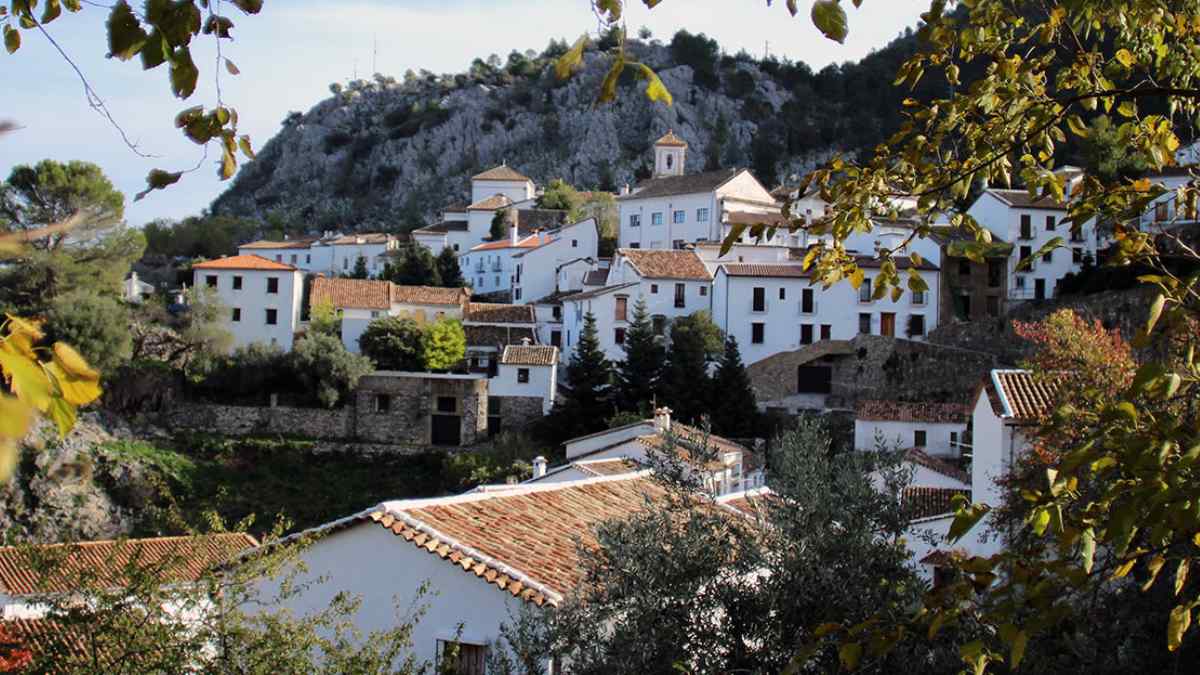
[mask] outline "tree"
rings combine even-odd
[[[566,386],[560,389],[560,401],[556,404],[547,421],[551,429],[550,434],[556,442],[603,429],[606,421],[612,414],[611,394],[612,375],[611,366],[600,347],[594,315],[589,311],[584,318],[584,327],[576,344],[573,358],[566,366]]]
[[[316,333],[329,335],[341,338],[341,324],[342,318],[339,311],[333,305],[332,301],[328,299],[323,300],[313,304],[310,309],[309,331]]]
[[[402,285],[431,286],[441,286],[441,281],[437,266],[429,249],[419,244],[412,244],[403,250],[399,266],[385,271],[385,275],[393,282]]]
[[[763,436],[762,421],[753,389],[741,358],[736,338],[728,336],[725,341],[725,348],[714,375],[712,386],[712,400],[708,408],[713,432],[725,436],[742,439]]]
[[[451,369],[460,364],[465,356],[466,342],[465,333],[460,320],[448,318],[443,318],[425,326],[421,342],[423,351],[422,358],[425,369],[432,371],[442,371]]]
[[[670,346],[662,380],[662,390],[676,417],[685,421],[696,422],[707,413],[710,399],[711,381],[708,372],[709,365],[723,349],[723,340],[720,329],[714,324],[706,311],[701,310],[693,314],[675,319],[670,329]]]
[[[507,209],[500,209],[495,212],[491,221],[489,233],[489,239],[493,241],[499,241],[508,238],[509,234],[510,219],[511,217]]]
[[[31,248],[43,250],[58,250],[68,246],[82,247],[121,223],[124,213],[125,196],[116,189],[98,166],[89,162],[71,161],[65,164],[47,158],[35,166],[19,165],[13,168],[7,181],[0,185],[0,231],[32,233],[52,225],[65,222],[77,213],[82,216],[70,230],[60,230],[30,240]]]
[[[359,337],[359,347],[362,354],[371,359],[378,370],[420,371],[424,369],[424,331],[413,319],[390,316],[374,319]]]
[[[292,366],[305,389],[315,393],[317,400],[327,408],[332,408],[345,398],[356,385],[360,377],[374,371],[370,358],[347,351],[338,337],[313,333],[296,341],[292,353]]]
[[[439,254],[436,259],[436,267],[440,281],[440,285],[449,288],[463,288],[466,284],[462,274],[457,255],[453,249],[446,247]]]
[[[47,317],[46,331],[51,340],[59,340],[72,345],[94,367],[104,372],[114,371],[129,360],[132,354],[132,341],[129,326],[130,320],[129,311],[116,300],[88,290],[77,290],[57,297],[51,302]]]
[[[548,183],[538,201],[538,208],[564,210],[572,213],[576,211],[583,202],[583,198],[577,189],[560,178],[555,178]]]
[[[352,271],[349,277],[356,279],[368,279],[370,275],[369,275],[366,258],[360,255],[356,260]]]
[[[661,373],[665,356],[665,350],[650,320],[644,298],[639,297],[634,307],[633,320],[627,330],[623,347],[625,359],[615,365],[616,402],[621,410],[638,413],[650,412],[651,403],[658,396]]]
[[[598,254],[602,257],[611,256],[615,252],[619,230],[619,210],[614,196],[610,193],[602,191],[592,191],[578,207],[573,218],[576,222],[590,218],[595,220],[599,236]]]

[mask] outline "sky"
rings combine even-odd
[[[221,99],[240,113],[240,133],[248,133],[258,147],[275,134],[289,111],[306,111],[329,94],[329,85],[378,72],[400,78],[408,68],[442,73],[463,71],[475,57],[544,48],[551,38],[573,39],[598,27],[588,0],[323,0],[267,0],[262,14],[247,17],[227,3],[225,12],[235,21],[234,42],[223,41],[222,53],[237,65],[241,75],[220,74]],[[201,85],[187,102],[171,96],[166,66],[146,72],[137,63],[106,59],[105,9],[87,4],[81,14],[65,14],[46,29],[79,68],[143,157],[131,150],[107,119],[89,107],[79,76],[46,38],[23,30],[23,45],[15,55],[0,54],[4,72],[0,117],[21,127],[0,139],[0,178],[7,177],[13,166],[50,158],[62,161],[78,159],[97,163],[129,199],[125,218],[136,226],[157,218],[179,218],[200,213],[227,185],[216,177],[217,148],[213,147],[208,158],[172,126],[176,113],[194,105],[214,106],[216,99],[216,52],[209,38],[193,44],[193,56],[201,70]],[[729,54],[743,49],[759,57],[766,51],[820,68],[829,63],[857,60],[917,23],[929,0],[867,0],[860,9],[845,1],[851,31],[844,45],[827,40],[811,25],[804,0],[798,17],[790,17],[782,0],[768,6],[766,0],[663,0],[653,11],[632,0],[625,15],[629,29],[648,26],[657,38],[667,40],[680,28],[714,37]],[[134,203],[131,197],[143,188],[149,169],[181,170],[194,168],[179,184]]]

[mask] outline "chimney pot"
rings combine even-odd
[[[546,474],[548,462],[545,457],[539,455],[533,459],[533,472],[534,478],[540,478]]]
[[[510,245],[514,246],[518,243],[519,235],[519,229],[517,224],[514,220],[510,227]]]
[[[663,432],[669,432],[671,428],[671,409],[667,407],[661,407],[656,409],[654,422],[657,429]]]

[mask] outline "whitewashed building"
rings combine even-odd
[[[863,399],[858,402],[855,409],[854,446],[860,450],[874,450],[878,439],[888,448],[917,448],[932,456],[957,460],[970,446],[967,430],[970,414],[970,406],[953,403],[920,403]]]
[[[155,293],[155,287],[151,284],[142,281],[136,271],[131,271],[130,276],[122,282],[122,299],[129,303],[140,304]]]
[[[489,380],[489,395],[507,397],[542,398],[542,414],[548,414],[553,406],[557,392],[557,368],[560,355],[556,346],[523,344],[505,346],[501,355],[495,377]]]
[[[345,276],[353,273],[359,259],[364,258],[368,274],[373,277],[379,276],[390,259],[390,255],[399,249],[399,241],[395,236],[383,233],[363,233],[347,235],[335,238],[326,243],[331,250],[332,266],[332,273]]]
[[[527,303],[561,290],[582,289],[585,274],[597,268],[599,235],[595,220],[591,218],[562,227],[558,230],[534,235],[534,245],[515,251],[510,259],[513,269],[511,290],[513,303]]]
[[[509,226],[509,235],[506,239],[478,244],[459,257],[459,264],[463,277],[472,288],[474,294],[487,294],[512,291],[517,265],[513,259],[516,254],[544,245],[547,241],[548,235],[539,232],[523,237],[518,234],[518,228],[515,223]]]
[[[214,289],[219,299],[230,310],[224,326],[233,334],[235,346],[242,346],[257,342],[279,346],[286,351],[291,351],[295,332],[299,328],[304,285],[302,272],[292,265],[268,260],[259,256],[251,255],[221,258],[193,265],[193,282],[194,286]]]
[[[536,318],[533,306],[496,303],[467,302],[463,315],[463,324],[466,341],[466,357],[471,371],[497,376],[501,358],[506,347],[513,345],[537,345],[539,341],[535,330]]]
[[[329,244],[335,238],[330,232],[327,236],[319,238],[315,237],[288,239],[281,241],[261,240],[240,245],[238,249],[239,255],[256,255],[277,262],[291,265],[307,273],[320,273],[329,274],[334,272],[333,261],[333,249]]]
[[[310,291],[310,307],[329,302],[339,313],[341,322],[341,338],[348,351],[359,353],[359,338],[373,320],[388,316],[394,316],[413,319],[419,324],[444,318],[461,320],[469,295],[468,289],[396,285],[389,281],[318,277],[313,282]]]

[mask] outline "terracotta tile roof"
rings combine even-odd
[[[467,346],[479,348],[502,348],[507,345],[521,345],[526,340],[537,342],[533,327],[463,325]]]
[[[945,460],[932,456],[917,448],[907,450],[904,456],[905,461],[921,466],[947,477],[952,478],[966,484],[971,484],[971,475],[965,471]]]
[[[313,238],[292,239],[281,241],[273,241],[263,240],[251,242],[238,246],[238,250],[247,249],[253,250],[260,249],[306,249],[311,248],[312,244],[320,240]]]
[[[860,400],[856,407],[856,419],[878,421],[915,422],[954,424],[967,422],[971,412],[970,406],[964,404],[923,402],[919,403],[877,400]]]
[[[452,288],[421,286],[405,286],[393,284],[391,288],[391,303],[427,305],[461,305],[469,299],[469,292],[464,288]]]
[[[806,278],[811,275],[798,264],[741,263],[722,263],[720,267],[728,276],[745,277],[801,278]]]
[[[741,211],[727,211],[725,214],[725,223],[732,225],[742,224],[749,225],[766,224],[764,225],[783,228],[787,227],[790,222],[789,218],[779,213],[756,213]]]
[[[393,235],[382,233],[360,233],[345,235],[334,239],[329,243],[332,245],[346,245],[385,244],[395,238]]]
[[[558,347],[543,345],[507,345],[504,350],[501,359],[501,365],[550,366],[555,365],[558,360]]]
[[[518,598],[539,605],[556,604],[581,582],[584,573],[578,555],[577,545],[595,546],[594,528],[603,521],[630,517],[646,508],[646,499],[660,499],[665,491],[643,472],[629,474],[576,481],[527,485],[519,489],[478,493],[446,498],[385,502],[361,518],[377,523],[407,541]]]
[[[464,313],[464,321],[482,323],[508,323],[531,324],[536,322],[534,308],[529,305],[520,305],[493,303],[467,302]]]
[[[506,196],[501,194],[496,194],[492,196],[479,201],[468,206],[467,211],[476,210],[493,211],[510,206],[512,204],[512,200]]]
[[[489,181],[507,181],[520,182],[531,181],[531,179],[517,171],[503,164],[472,176],[472,180]]]
[[[658,146],[681,147],[688,147],[687,143],[673,133],[673,129],[669,129],[668,132],[657,140],[654,145]]]
[[[199,263],[193,265],[193,269],[212,270],[253,270],[276,271],[294,271],[298,269],[294,266],[269,260],[257,255],[240,255],[216,259]]]
[[[740,492],[731,493],[717,498],[717,502],[733,509],[745,515],[757,517],[762,514],[767,500],[773,496],[768,487],[763,487]]]
[[[706,438],[705,432],[701,429],[678,422],[671,422],[671,431],[682,453],[681,457],[686,460],[690,460],[691,451],[700,452]],[[751,453],[745,447],[729,439],[713,434],[707,434],[707,451],[717,455],[714,459],[705,464],[705,468],[718,469],[725,466],[722,455],[726,453],[738,453],[745,457]],[[662,448],[668,440],[668,435],[660,430],[652,434],[636,437],[645,448]]]
[[[9,634],[20,642],[21,647],[28,650],[32,656],[31,667],[42,672],[64,672],[43,660],[53,655],[66,655],[75,659],[82,659],[91,656],[105,657],[105,654],[91,654],[87,647],[86,636],[81,629],[49,619],[5,619],[2,624]],[[18,672],[26,672],[25,668]]]
[[[443,221],[438,223],[414,230],[412,234],[442,234],[453,231],[468,231],[468,221]]]
[[[643,469],[637,462],[629,458],[614,458],[574,462],[570,465],[586,474],[594,476],[601,476],[620,475],[638,471]]]
[[[993,370],[991,374],[992,384],[999,400],[1002,417],[1024,422],[1036,422],[1049,413],[1055,404],[1058,386],[1054,381],[1034,376],[1032,372],[1025,370]]]
[[[1057,210],[1066,210],[1068,205],[1049,196],[1035,198],[1031,198],[1027,190],[1021,189],[1000,189],[995,188],[987,190],[1002,201],[1013,207],[1022,208]]]
[[[607,286],[591,290],[568,295],[561,298],[562,302],[583,300],[588,299],[638,286],[638,282],[629,282],[612,286]]]
[[[619,253],[634,267],[643,278],[693,280],[710,281],[712,277],[704,263],[694,251],[684,250],[635,249],[619,249]]]
[[[583,284],[587,286],[603,286],[607,280],[609,270],[605,269],[589,270],[583,277]]]
[[[310,290],[310,307],[329,301],[337,309],[356,309],[387,310],[391,309],[391,282],[386,281],[340,278],[315,277]]]
[[[971,491],[967,489],[939,488],[925,487],[908,487],[903,492],[902,499],[909,518],[915,520],[945,515],[955,513],[951,502],[956,495],[964,495],[969,502],[971,498]]]
[[[617,200],[632,200],[683,194],[706,193],[714,191],[745,169],[723,169],[703,173],[678,176],[668,176],[650,179],[640,183],[634,191],[627,195],[619,196]]]
[[[52,555],[59,561],[56,574],[41,584],[37,574],[30,569],[28,550],[14,546],[0,547],[0,590],[9,595],[26,595],[44,592],[68,592],[78,589],[80,571],[87,570],[118,587],[122,583],[121,576],[127,565],[136,562],[147,565],[166,564],[170,568],[165,571],[168,579],[181,582],[198,580],[205,571],[259,544],[251,535],[237,533],[190,537],[169,537],[123,540],[111,540],[35,546],[33,550],[40,554]]]
[[[511,249],[524,249],[535,248],[541,245],[541,237],[535,235],[519,239],[517,243],[513,244],[509,238],[484,243],[474,246],[469,250],[473,252],[478,251]]]
[[[911,259],[907,256],[903,255],[898,255],[892,258],[898,270],[906,270],[913,268],[923,271],[937,271],[941,268],[924,258],[921,265],[917,266],[912,265]],[[859,267],[866,269],[881,268],[883,261],[872,256],[861,255],[856,257],[856,261]]]

